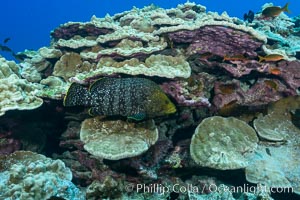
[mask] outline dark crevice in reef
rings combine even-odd
[[[20,150],[26,150],[41,153],[47,156],[50,156],[54,153],[60,153],[64,152],[59,148],[59,138],[62,133],[66,128],[66,124],[64,120],[64,109],[62,105],[61,101],[49,101],[45,100],[44,104],[40,108],[33,110],[23,111],[21,112],[17,110],[9,111],[3,116],[0,118],[1,134],[8,133],[10,138],[20,141]]]

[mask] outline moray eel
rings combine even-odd
[[[89,114],[93,116],[97,115],[104,116],[110,116],[121,115],[131,119],[138,120],[171,114],[176,112],[176,107],[156,83],[147,79],[141,78],[102,78],[91,84],[89,88],[87,88],[77,83],[72,83],[68,90],[63,102],[64,106],[80,106],[78,105],[89,107]]]

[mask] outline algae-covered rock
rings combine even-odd
[[[205,119],[200,123],[196,129],[191,142],[190,148],[190,152],[192,157],[196,163],[203,167],[207,167],[224,170],[229,169],[234,169],[245,168],[248,164],[247,155],[256,149],[258,140],[254,129],[252,128],[246,123],[233,117],[225,118],[217,116],[213,116]]]
[[[300,195],[300,182],[299,178],[300,170],[300,151],[299,144],[293,145],[288,143],[284,145],[279,146],[265,145],[260,145],[253,155],[250,164],[246,168],[246,179],[250,182],[256,184],[260,184],[264,185],[268,188],[291,188],[290,192],[294,192]]]
[[[240,196],[239,198],[234,197],[233,193],[237,193],[237,189],[233,186],[228,186],[223,184],[217,185],[219,186],[212,184],[214,185],[209,185],[211,191],[207,194],[199,194],[191,192],[190,191],[188,195],[190,200],[217,200],[221,199],[232,200],[256,200],[260,199],[265,200],[273,200],[273,199],[268,192],[263,190],[252,193],[244,191],[240,188],[240,191],[243,192]]]
[[[268,109],[268,114],[264,116],[260,115],[254,122],[254,126],[259,136],[268,142],[260,144],[258,148],[249,160],[250,162],[246,169],[246,177],[247,181],[257,184],[262,184],[269,188],[292,188],[293,192],[300,194],[300,181],[299,177],[300,171],[300,130],[292,122],[291,112],[292,112],[300,108],[300,101],[299,95],[295,97],[288,97],[280,100],[270,105]]]
[[[116,199],[122,195],[122,191],[124,186],[119,182],[110,176],[106,176],[103,182],[101,182],[97,180],[93,181],[87,188],[86,193],[86,195],[88,199],[105,198],[112,199]]]
[[[300,137],[300,131],[292,122],[288,117],[289,116],[285,115],[278,117],[277,113],[274,112],[264,116],[262,115],[258,116],[258,118],[254,120],[253,124],[259,136],[263,139],[265,139],[271,141],[285,141],[294,134],[298,134]]]
[[[270,141],[277,142],[296,141],[300,141],[297,137],[297,135],[300,135],[300,131],[292,122],[292,118],[291,113],[295,112],[298,109],[300,109],[300,96],[291,96],[289,97],[283,98],[273,103],[268,106],[268,114],[263,116],[262,114],[255,119],[253,123],[254,127],[261,138]]]
[[[69,168],[65,167],[65,164],[60,160],[53,160],[42,155],[28,151],[18,151],[7,156],[0,156],[0,199],[16,199],[25,200],[48,199],[51,197],[58,197],[70,200],[83,200],[84,197],[80,190],[71,182],[72,174]]]
[[[114,121],[103,121],[98,117],[94,117],[83,121],[80,133],[80,138],[84,144],[84,149],[93,155],[103,158],[111,160],[118,160],[124,158],[133,157],[139,155],[148,150],[150,146],[156,142],[158,138],[158,131],[155,126],[153,121],[138,124],[126,122],[120,120]]]
[[[283,98],[273,103],[268,106],[268,113],[275,113],[277,114],[277,118],[284,118],[288,116],[289,114],[290,113],[300,108],[300,96],[288,96],[290,97]]]

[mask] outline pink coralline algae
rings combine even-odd
[[[188,54],[191,55],[196,53],[201,54],[209,52],[213,54],[213,55],[217,55],[222,57],[227,55],[241,55],[246,54],[253,57],[257,56],[255,50],[261,47],[263,43],[254,38],[251,34],[246,33],[242,31],[227,27],[219,26],[206,26],[199,29],[191,31],[185,30],[169,33],[168,32],[168,36],[173,43],[178,44],[184,44],[188,43],[190,44],[187,50]]]
[[[280,71],[279,77],[280,77],[285,81],[287,85],[294,90],[297,90],[300,86],[300,62],[298,61],[293,61],[291,62],[285,61],[278,63],[278,68],[281,72]]]
[[[215,95],[213,99],[213,103],[217,108],[221,108],[231,103],[234,103],[241,106],[259,106],[268,104],[268,103],[276,101],[286,96],[292,96],[297,94],[293,90],[289,89],[282,83],[278,80],[274,79],[259,79],[254,85],[247,89],[243,89],[241,83],[237,81],[233,81],[229,83],[216,82],[215,84],[214,91]]]
[[[175,99],[175,100],[179,105],[186,106],[192,106],[197,107],[201,106],[208,107],[211,105],[209,101],[206,97],[203,96],[203,92],[200,88],[195,88],[192,92],[192,88],[187,86],[187,83],[183,81],[173,81],[171,82],[167,82],[162,84],[161,86],[164,91],[165,92]]]
[[[2,118],[2,122],[0,125],[0,155],[7,155],[12,153],[16,151],[21,149],[21,142],[13,137],[13,130],[16,126],[16,122],[12,121],[14,120]]]
[[[0,138],[0,155],[8,155],[16,151],[21,149],[21,145],[20,141],[12,138]]]
[[[263,64],[260,64],[258,61],[254,60],[250,60],[248,61],[230,61],[230,63],[225,63],[225,62],[216,64],[218,65],[222,68],[223,68],[231,74],[232,76],[237,77],[241,77],[245,75],[247,75],[254,71],[264,72],[267,68],[267,65]]]
[[[52,37],[57,40],[60,39],[70,39],[76,35],[79,35],[83,37],[90,36],[97,36],[110,33],[114,31],[112,29],[96,27],[95,25],[91,24],[86,24],[82,25],[79,23],[72,23],[72,24],[61,26],[52,31],[51,34]]]

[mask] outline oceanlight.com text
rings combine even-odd
[[[162,184],[155,183],[153,184],[129,184],[125,186],[125,190],[128,192],[154,193],[162,194],[174,192],[177,193],[185,193],[192,192],[190,193],[203,194],[213,192],[217,192],[224,193],[222,192],[239,193],[245,193],[243,192],[252,193],[293,193],[293,188],[288,187],[274,188],[270,188],[266,186],[260,185],[252,186],[254,185],[244,184],[240,186],[234,186],[218,185],[218,186],[214,184],[200,186],[191,184],[176,184],[169,186],[162,185]]]

